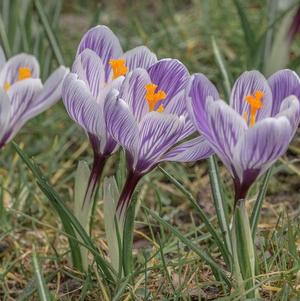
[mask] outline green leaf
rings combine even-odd
[[[259,219],[263,201],[265,197],[268,185],[272,172],[272,168],[270,168],[265,175],[260,188],[259,191],[259,193],[252,211],[251,218],[250,217],[251,230],[253,239],[255,239],[257,227]]]
[[[221,229],[226,246],[227,250],[231,255],[232,249],[231,243],[228,212],[228,207],[219,175],[218,165],[215,157],[211,156],[208,161],[209,165],[209,172],[210,180],[212,191],[214,204],[216,211],[219,225]]]
[[[50,44],[53,50],[55,57],[59,65],[64,65],[64,60],[58,43],[55,35],[48,20],[43,7],[40,1],[41,0],[34,0],[34,4],[45,31]]]
[[[135,212],[137,201],[137,193],[134,193],[129,206],[125,214],[125,218],[123,234],[123,257],[122,255],[123,263],[123,267],[125,276],[131,275],[132,274],[133,266],[133,258],[132,254],[133,250],[133,236],[134,228]]]
[[[245,42],[249,51],[249,60],[255,54],[256,46],[255,39],[255,35],[250,25],[250,23],[247,16],[245,12],[246,10],[247,9],[243,8],[240,2],[240,0],[233,0],[233,2],[237,10],[238,14],[240,18],[241,26],[244,34]]]
[[[64,226],[68,227],[66,231],[72,239],[71,241],[75,240],[78,244],[74,230],[78,233],[82,240],[85,245],[94,256],[94,258],[101,272],[104,279],[109,281],[114,282],[113,274],[116,272],[114,270],[111,266],[101,255],[84,229],[79,222],[71,212],[65,205],[58,195],[56,191],[50,186],[41,171],[38,167],[33,160],[30,160],[26,153],[19,148],[14,142],[12,143],[16,150],[19,155],[26,164],[30,169],[35,177],[38,185],[43,192],[49,200],[55,209],[59,216]],[[77,254],[81,255],[80,254],[78,245],[77,247]],[[72,229],[74,229],[72,233]]]
[[[213,51],[216,59],[217,65],[218,65],[222,75],[224,83],[226,95],[225,99],[226,99],[228,102],[230,97],[231,91],[231,85],[228,72],[228,68],[226,67],[226,63],[221,53],[216,41],[214,37],[212,37],[212,41]]]
[[[103,195],[104,217],[105,233],[107,241],[110,259],[111,259],[111,263],[115,270],[118,271],[120,270],[120,254],[118,238],[118,232],[120,235],[120,239],[122,242],[123,228],[123,219],[115,219],[116,212],[116,208],[119,197],[119,192],[118,187],[116,181],[114,177],[105,178],[103,182]]]
[[[90,172],[88,165],[85,161],[79,161],[75,177],[74,201],[74,214],[86,232],[86,233],[90,233],[90,220],[92,209],[93,202],[86,202],[84,206],[82,206],[89,180]],[[87,272],[88,266],[88,250],[84,246],[80,246],[80,250],[83,270]],[[76,236],[81,240],[81,237]]]
[[[189,239],[188,239],[184,236],[175,228],[169,223],[163,219],[159,216],[153,211],[144,206],[142,206],[144,210],[148,213],[157,221],[163,226],[173,233],[181,242],[187,246],[193,251],[203,260],[208,264],[210,265],[212,269],[218,272],[224,280],[228,286],[231,286],[231,283],[225,272],[214,260],[210,255],[203,251]]]
[[[234,262],[236,276],[239,288],[242,292],[249,291],[246,296],[249,298],[256,298],[255,290],[250,290],[255,287],[255,256],[254,245],[251,233],[251,229],[247,212],[245,205],[245,200],[240,200],[237,204],[235,208],[232,231],[232,242],[234,257],[235,261]]]
[[[51,296],[49,291],[46,285],[45,280],[42,274],[38,259],[37,255],[35,251],[33,251],[32,256],[33,265],[34,271],[36,278],[38,288],[39,296],[39,300],[44,301],[50,301],[54,300]]]

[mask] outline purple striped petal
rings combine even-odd
[[[104,105],[104,114],[105,122],[107,130],[115,141],[121,145],[125,148],[129,157],[129,164],[132,165],[133,161],[136,157],[137,142],[138,134],[138,126],[128,106],[125,101],[118,97],[118,91],[114,90],[107,95]]]
[[[248,103],[246,100],[246,96],[253,95],[256,91],[260,91],[264,93],[264,97],[262,99],[263,107],[257,111],[256,121],[260,120],[267,117],[271,117],[272,103],[272,95],[271,90],[266,79],[260,72],[256,71],[246,71],[237,79],[233,87],[230,100],[230,105],[241,115],[243,115],[245,111],[249,117],[250,115],[249,110],[250,108]]]
[[[293,137],[298,127],[300,119],[300,103],[296,96],[292,95],[283,100],[281,104],[279,113],[274,117],[278,118],[282,116],[286,117],[289,121],[291,125],[292,131],[292,135],[291,139]]]
[[[214,101],[210,96],[207,100],[206,108],[208,121],[209,132],[203,132],[203,134],[210,144],[213,149],[232,173],[233,172],[231,163],[235,147],[239,139],[244,133],[247,129],[246,123],[240,115],[223,101],[222,100]]]
[[[119,77],[107,83],[101,91],[102,92],[98,95],[97,100],[98,103],[103,102],[103,104],[107,96],[112,90],[116,90],[119,91],[124,80],[125,79],[124,76],[119,76]]]
[[[210,129],[209,128],[207,115],[206,108],[206,102],[208,97],[210,97],[214,100],[219,100],[219,94],[215,86],[202,74],[198,73],[193,75],[189,81],[188,85],[185,91],[186,93],[186,100],[188,109],[190,113],[191,118],[195,126],[200,133],[209,133]]]
[[[130,109],[138,123],[141,121],[142,117],[148,113],[149,109],[147,101],[145,97],[146,93],[145,86],[151,82],[150,78],[146,70],[138,68],[128,74],[125,78],[120,90],[120,97],[129,105]]]
[[[99,95],[101,90],[105,85],[105,72],[103,64],[100,58],[96,53],[89,49],[85,49],[77,56],[74,63],[72,68],[72,72],[77,74],[79,79],[83,80],[89,88],[92,94],[95,98]]]
[[[275,73],[268,79],[272,92],[273,100],[271,116],[275,116],[279,111],[282,103],[284,99],[291,95],[295,95],[300,100],[300,80],[298,76],[295,72],[291,70],[285,69],[286,70],[281,70]]]
[[[149,68],[148,71],[152,82],[158,86],[158,90],[163,90],[167,94],[167,98],[157,104],[157,108],[161,103],[165,106],[167,106],[168,102],[178,93],[183,89],[184,89],[187,83],[190,76],[188,71],[184,65],[179,61],[175,59],[164,59],[160,60]]]
[[[159,161],[166,161],[187,162],[191,162],[200,160],[205,159],[212,155],[214,152],[210,146],[210,145],[205,139],[202,135],[192,139],[186,142],[184,142],[173,148],[165,154],[161,160]]]
[[[157,62],[157,58],[155,54],[148,49],[147,47],[143,46],[139,46],[137,47],[132,49],[124,53],[122,57],[124,58],[126,62],[126,66],[128,67],[129,71],[131,71],[137,68],[140,68],[147,69],[155,63]]]
[[[9,121],[11,114],[11,106],[9,98],[7,94],[0,88],[0,147],[2,147],[5,142],[6,141],[2,141],[2,139],[6,132]]]
[[[233,158],[236,173],[241,183],[246,183],[250,181],[254,181],[256,177],[260,175],[264,172],[286,151],[291,138],[292,131],[291,126],[286,117],[281,117],[277,118],[268,118],[263,120],[247,130],[244,135],[240,138],[238,143],[234,149]]]
[[[123,53],[120,43],[118,39],[115,35],[107,26],[100,25],[90,29],[90,30],[86,32],[81,40],[77,50],[76,57],[85,49],[90,49],[96,53],[101,59],[103,63],[105,70],[105,80],[108,80],[111,69],[109,63],[109,59],[118,59]]]
[[[92,134],[98,137],[103,135],[102,128],[103,118],[101,105],[96,103],[95,99],[94,99],[85,83],[77,78],[77,75],[73,73],[69,73],[66,77],[63,84],[62,91],[62,96],[64,104],[68,113],[72,119],[82,127],[84,128],[87,133]]]
[[[9,83],[11,85],[18,81],[19,72],[19,68],[22,68],[27,67],[30,69],[32,78],[38,78],[40,73],[39,66],[38,62],[34,56],[22,53],[14,56],[10,58],[4,66],[0,73],[0,87],[4,87],[5,83]]]
[[[11,115],[9,123],[10,133],[7,138],[7,142],[11,140],[17,132],[25,122],[22,121],[23,116],[26,112],[26,111],[39,93],[42,89],[42,84],[40,79],[34,79],[30,78],[17,82],[11,86],[7,93],[10,99],[11,105]]]
[[[180,138],[180,140],[181,140],[187,137],[196,131],[195,127],[188,111],[187,101],[188,101],[185,91],[186,90],[182,90],[178,93],[177,93],[167,105],[164,110],[164,113],[169,114],[177,115],[178,117],[183,116],[185,117],[185,124],[184,129]]]
[[[37,96],[30,104],[25,113],[22,117],[22,122],[24,123],[29,119],[41,113],[49,108],[61,99],[63,81],[66,76],[69,72],[69,69],[63,66],[61,66],[54,71],[45,82],[42,90]]]
[[[138,161],[135,169],[142,173],[149,171],[152,167],[158,163],[160,159],[171,147],[177,143],[180,136],[184,127],[184,118],[178,118],[178,116],[155,112],[150,112],[144,117],[139,126],[139,147]]]

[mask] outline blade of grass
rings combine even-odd
[[[49,291],[46,285],[45,280],[42,274],[40,266],[37,255],[35,251],[33,251],[32,255],[32,259],[34,271],[36,278],[38,288],[39,296],[39,300],[44,301],[52,301],[53,299],[51,296]]]
[[[158,222],[170,231],[183,243],[187,246],[193,251],[203,260],[212,267],[212,269],[216,270],[221,276],[229,287],[231,286],[231,283],[225,272],[214,260],[210,255],[203,251],[189,239],[188,239],[184,236],[174,227],[155,213],[155,212],[148,208],[144,206],[141,207],[148,213]]]
[[[265,175],[260,188],[259,191],[259,193],[252,211],[250,219],[251,229],[253,239],[255,239],[256,231],[261,210],[263,201],[265,197],[268,185],[272,172],[272,168],[270,168]]]
[[[40,1],[41,0],[34,0],[34,4],[45,31],[50,44],[53,50],[55,57],[59,65],[64,65],[64,61],[58,42],[54,33],[50,25],[46,15],[43,7]]]
[[[33,160],[30,160],[28,156],[25,152],[20,149],[16,143],[12,142],[13,145],[19,155],[29,168],[32,172],[36,179],[37,183],[39,187],[47,197],[61,218],[62,222],[68,222],[77,232],[80,236],[83,242],[90,251],[94,256],[95,260],[101,271],[103,278],[113,283],[113,273],[115,273],[114,269],[111,266],[100,254],[98,249],[96,248],[91,239],[78,221],[71,212],[64,204],[64,203],[59,197],[56,191],[48,184],[47,180]],[[76,236],[72,234],[71,238],[72,236],[76,241]]]
[[[212,37],[212,44],[214,55],[216,59],[217,65],[218,65],[222,75],[224,83],[226,95],[225,99],[229,100],[231,91],[231,85],[228,72],[228,67],[227,69],[226,64],[218,46],[216,41],[214,37]]]
[[[209,166],[209,173],[212,192],[213,196],[214,204],[216,211],[219,225],[221,229],[224,240],[226,244],[227,249],[231,255],[232,251],[229,223],[228,212],[228,207],[219,175],[218,165],[215,157],[211,156],[208,160]]]
[[[250,25],[250,23],[247,16],[245,12],[245,10],[242,6],[240,2],[240,0],[233,0],[233,2],[237,10],[240,20],[241,26],[243,30],[245,41],[246,44],[248,49],[249,49],[249,59],[255,52],[255,35]]]
[[[230,258],[230,254],[226,248],[220,236],[216,231],[210,222],[207,216],[189,191],[185,189],[183,185],[178,181],[164,169],[163,168],[159,166],[159,170],[181,191],[188,199],[191,203],[199,215],[201,219],[205,224],[207,228],[207,229],[215,241],[219,248],[219,249],[223,256],[224,260],[229,267],[231,263]]]

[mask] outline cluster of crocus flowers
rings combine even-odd
[[[1,48],[0,55],[0,148],[10,141],[24,124],[30,119],[49,108],[61,98],[62,83],[69,69],[62,66],[53,72],[43,85],[39,77],[39,64],[34,56],[26,54],[19,54],[12,57],[7,61]]]
[[[299,123],[300,115],[300,80],[296,73],[290,70],[282,70],[275,73],[267,81],[259,71],[245,72],[238,78],[233,87],[230,99],[230,106],[221,100],[215,86],[202,74],[193,75],[186,90],[186,98],[189,103],[192,119],[196,127],[229,170],[233,178],[235,186],[235,201],[243,200],[254,181],[261,175],[281,156],[285,153],[294,135]]]
[[[88,136],[94,151],[94,160],[88,187],[85,199],[91,199],[107,158],[117,149],[117,143],[111,136],[107,130],[104,122],[103,109],[104,102],[107,96],[112,89],[118,89],[123,81],[126,74],[131,71],[139,67],[143,68],[147,68],[157,61],[156,56],[149,49],[144,46],[139,46],[124,53],[118,39],[108,27],[104,26],[96,26],[88,31],[83,37],[78,47],[76,57],[72,67],[72,72],[67,76],[63,86],[62,96],[66,108],[71,118],[83,128]]]
[[[118,207],[120,212],[126,209],[136,185],[143,176],[163,161],[189,162],[206,158],[215,152],[231,172],[235,185],[236,199],[245,198],[247,192],[252,183],[285,152],[294,134],[299,121],[299,77],[291,70],[282,70],[270,77],[268,81],[257,71],[244,72],[236,82],[232,90],[230,105],[221,100],[215,87],[202,73],[190,76],[185,66],[176,59],[157,60],[155,55],[144,46],[137,47],[124,53],[116,36],[106,26],[98,26],[89,30],[83,37],[79,45],[72,70],[64,82],[62,95],[68,113],[87,133],[94,151],[94,162],[85,199],[91,199],[106,159],[110,155],[121,145],[126,153],[128,164],[128,176],[120,196]],[[188,139],[197,129],[199,133],[195,138]]]

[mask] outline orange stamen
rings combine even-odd
[[[249,126],[252,127],[255,123],[256,119],[257,111],[263,107],[262,99],[264,96],[264,92],[258,90],[254,92],[254,95],[248,95],[245,97],[246,103],[247,101],[250,107],[250,115]],[[248,115],[246,111],[243,113],[243,117],[247,123],[248,120]]]
[[[28,67],[20,67],[18,71],[19,75],[18,73],[18,80],[23,80],[31,77],[31,69]]]
[[[145,97],[148,102],[149,108],[149,112],[154,111],[156,105],[160,100],[164,100],[167,96],[165,92],[162,90],[160,90],[156,92],[155,91],[157,87],[158,86],[152,83],[150,83],[145,86],[146,92],[146,93]],[[157,112],[163,112],[164,108],[162,104],[158,107]]]
[[[111,59],[109,62],[110,66],[111,65],[113,72],[113,79],[115,79],[119,77],[120,76],[124,75],[128,72],[128,68],[125,64],[125,59]]]

